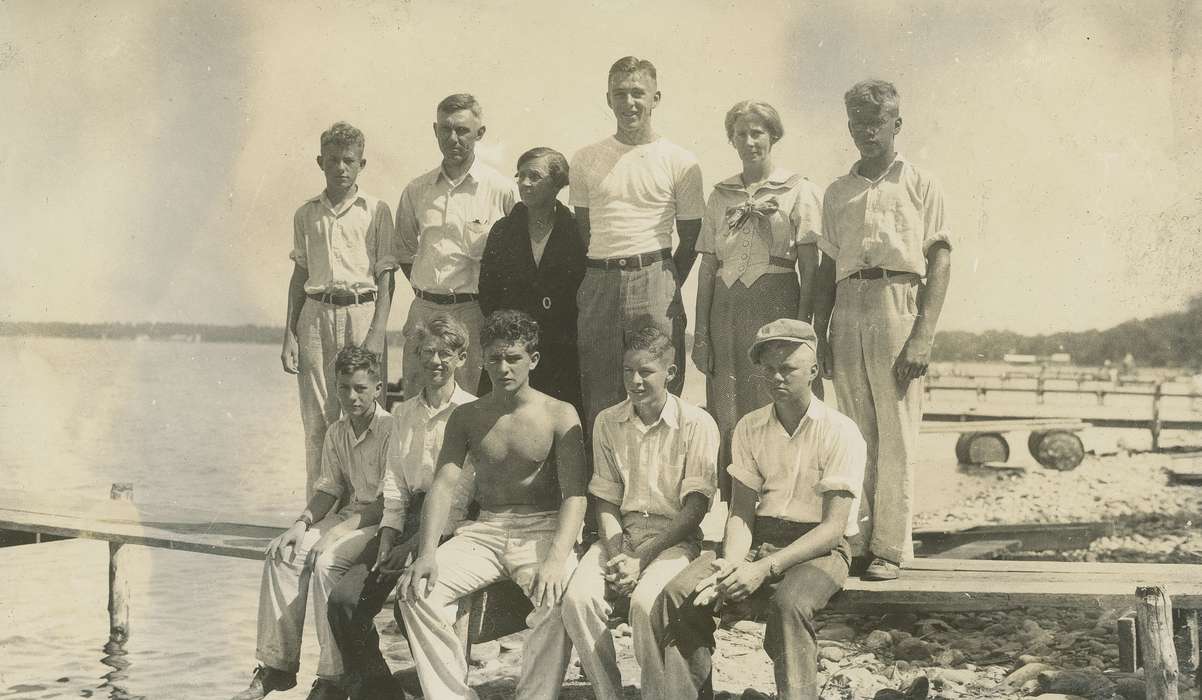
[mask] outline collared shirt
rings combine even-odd
[[[893,162],[878,179],[870,180],[858,174],[859,162],[848,173],[835,180],[827,189],[823,202],[822,233],[818,240],[819,248],[836,261],[836,279],[841,280],[862,269],[878,267],[889,270],[926,275],[926,254],[933,243],[942,242],[951,245],[951,235],[945,224],[943,192],[937,181],[898,154]]]
[[[410,502],[415,494],[429,491],[438,467],[437,460],[443,441],[447,420],[455,407],[476,400],[475,396],[457,386],[445,405],[437,407],[429,405],[422,393],[408,399],[394,409],[397,425],[387,456],[385,472],[380,484],[380,493],[384,499],[384,513],[381,525],[402,531]],[[452,528],[463,516],[472,491],[472,474],[465,467],[447,526]]]
[[[478,156],[460,182],[451,181],[440,166],[414,179],[402,192],[397,211],[397,259],[400,264],[412,264],[411,282],[415,288],[432,293],[477,293],[480,261],[488,234],[495,222],[510,211],[518,199],[516,183],[480,162]]]
[[[572,206],[589,208],[590,233],[588,257],[598,259],[628,256],[672,247],[672,235],[676,220],[698,220],[704,214],[704,194],[700,167],[694,155],[662,137],[648,144],[626,145],[611,136],[600,142],[583,148],[573,157],[569,171],[570,185],[569,201]]]
[[[732,436],[732,463],[728,470],[730,476],[758,493],[757,516],[771,517],[802,523],[818,523],[822,521],[823,495],[829,491],[846,491],[852,493],[854,497],[844,535],[851,536],[858,532],[857,518],[867,456],[866,444],[856,424],[848,417],[829,407],[815,396],[793,434],[787,433],[777,418],[773,403],[745,415],[737,424]]]
[[[328,428],[324,441],[321,474],[313,489],[339,498],[349,490],[348,504],[366,504],[374,502],[378,495],[380,482],[384,473],[387,453],[395,427],[394,417],[376,403],[375,411],[367,428],[356,437],[349,415],[345,413]]]
[[[638,416],[630,399],[600,412],[595,421],[593,435],[594,473],[589,486],[590,493],[619,507],[622,512],[673,517],[680,512],[686,495],[694,491],[710,499],[717,487],[717,461],[720,433],[712,417],[705,411],[670,394],[658,420],[648,427]]]
[[[324,192],[306,201],[294,214],[294,242],[290,257],[296,264],[308,271],[308,278],[304,286],[306,293],[345,291],[358,293],[377,290],[376,279],[382,272],[397,269],[392,215],[387,204],[360,191],[337,208],[330,203]]]
[[[799,175],[778,168],[752,191],[746,188],[739,173],[717,184],[708,200],[697,247],[697,252],[714,254],[721,265],[716,273],[728,288],[738,281],[749,287],[763,274],[794,271],[771,262],[771,257],[796,261],[796,246],[815,243],[821,230],[821,192],[814,184]],[[740,214],[753,206],[765,213],[761,215],[752,213]]]

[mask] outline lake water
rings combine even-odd
[[[277,347],[260,345],[23,338],[0,338],[0,363],[9,379],[0,384],[0,473],[3,487],[65,496],[106,497],[112,482],[133,482],[135,500],[211,510],[215,519],[287,523],[303,507],[304,459],[295,381],[279,369]],[[131,546],[131,637],[122,656],[107,656],[107,544],[93,541],[65,541],[0,549],[0,698],[227,698],[244,687],[254,666],[255,619],[261,563]],[[917,487],[919,508],[936,513],[964,495],[997,482],[957,471],[953,453],[954,435],[922,435]],[[272,697],[305,698],[316,661],[316,645],[311,634],[306,639],[298,688]],[[705,389],[696,372],[691,370],[685,396],[700,403]],[[395,355],[391,376],[399,376]]]

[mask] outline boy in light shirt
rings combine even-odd
[[[749,353],[771,391],[772,403],[741,418],[733,432],[731,473],[733,494],[720,559],[705,553],[667,585],[655,609],[654,624],[664,657],[666,698],[712,697],[711,657],[715,644],[714,612],[719,605],[747,606],[754,618],[767,620],[764,647],[774,664],[777,695],[783,700],[811,700],[819,696],[816,681],[817,653],[813,617],[841,587],[847,576],[850,559],[846,537],[856,534],[856,508],[866,460],[866,446],[854,422],[812,395],[811,382],[818,372],[815,355],[816,335],[809,323],[781,318],[760,328]]]
[[[595,499],[600,539],[584,555],[569,584],[563,603],[564,622],[598,699],[622,698],[623,692],[614,645],[606,623],[611,608],[606,591],[630,597],[629,617],[635,656],[641,667],[640,691],[645,698],[660,698],[665,691],[662,659],[651,625],[651,608],[665,585],[700,553],[701,524],[717,486],[717,457],[721,434],[709,413],[669,393],[668,385],[676,374],[672,337],[653,324],[628,333],[622,363],[623,380],[628,399],[599,413],[592,434],[595,470],[588,488]]]
[[[348,346],[339,351],[334,363],[337,395],[343,414],[325,433],[321,474],[314,487],[314,495],[294,524],[267,546],[259,602],[256,656],[260,662],[249,687],[233,700],[256,700],[275,690],[286,690],[295,686],[311,580],[315,624],[321,650],[315,682],[308,700],[344,700],[348,695],[343,686],[343,664],[327,623],[326,601],[333,586],[352,565],[375,534],[383,509],[378,495],[394,426],[393,417],[376,403],[382,387],[378,357],[364,347]],[[339,501],[345,497],[346,505],[338,508]]]
[[[415,325],[413,330],[422,377],[422,390],[393,409],[397,424],[381,484],[384,512],[380,530],[330,595],[328,613],[331,630],[344,660],[351,700],[380,700],[390,697],[402,697],[393,686],[391,673],[379,649],[379,637],[373,621],[394,588],[411,554],[416,551],[418,526],[424,497],[431,487],[448,417],[456,407],[476,399],[456,383],[456,371],[466,361],[469,332],[462,322],[447,314],[436,314]],[[445,537],[461,522],[470,498],[473,480],[469,470],[461,478]]]

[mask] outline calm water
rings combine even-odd
[[[294,380],[279,369],[278,349],[271,346],[0,337],[0,364],[10,379],[0,385],[0,469],[5,487],[69,496],[107,497],[111,482],[133,482],[135,500],[209,509],[215,518],[287,523],[303,505],[304,460]],[[132,546],[131,638],[122,657],[105,656],[107,544],[87,540],[0,549],[0,698],[227,698],[244,686],[254,665],[254,631],[260,563]],[[924,435],[917,487],[920,507],[933,512],[993,482],[957,472],[952,450],[954,436]],[[308,636],[297,690],[271,696],[283,699],[306,697],[317,648]],[[692,370],[686,396],[700,403],[705,388]]]

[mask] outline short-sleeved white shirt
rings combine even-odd
[[[570,168],[570,205],[589,209],[590,235],[588,257],[595,259],[621,257],[671,248],[675,220],[700,220],[704,212],[704,194],[700,166],[693,154],[662,137],[648,144],[626,145],[611,136],[600,142],[583,148],[573,156]]]
[[[855,422],[814,397],[796,430],[788,434],[777,418],[771,403],[744,416],[737,424],[732,436],[732,462],[728,471],[731,477],[758,493],[757,516],[772,517],[800,523],[817,523],[822,520],[823,496],[827,491],[846,491],[853,494],[854,499],[844,534],[849,537],[858,533],[858,513],[867,455],[866,444]]]
[[[387,205],[378,199],[360,191],[335,208],[323,192],[305,202],[295,213],[293,243],[290,258],[308,273],[304,288],[307,293],[338,292],[353,292],[360,293],[377,290],[376,278],[383,272],[397,268],[392,214]]]

